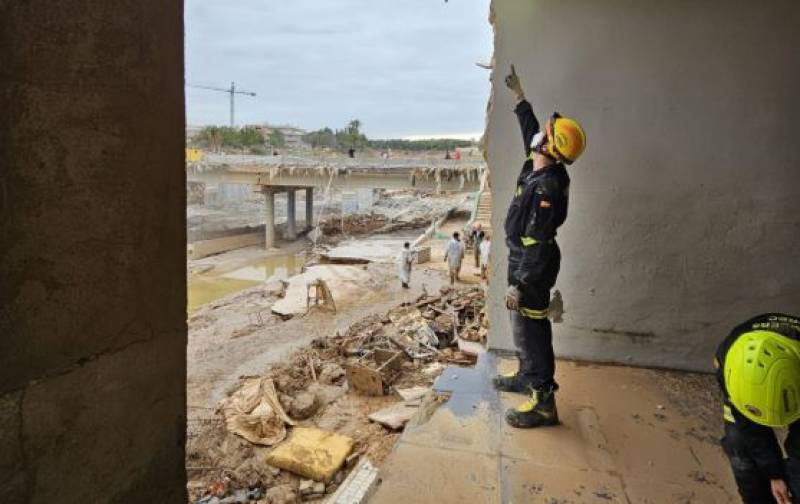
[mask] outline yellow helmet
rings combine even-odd
[[[568,164],[573,163],[584,152],[586,145],[586,136],[584,130],[576,120],[566,117],[562,117],[556,113],[548,123],[546,130],[547,130],[548,142],[547,149],[550,155]]]
[[[725,358],[724,369],[725,384],[731,402],[737,410],[750,420],[759,424],[772,427],[780,427],[788,425],[800,419],[800,342],[771,331],[757,330],[742,334],[730,347]]]

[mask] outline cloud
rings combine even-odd
[[[488,73],[473,64],[491,59],[492,33],[487,21],[488,0],[407,0],[399,1],[379,0],[238,0],[232,3],[215,0],[186,0],[186,73],[188,82],[224,87],[235,81],[240,88],[256,92],[258,97],[236,96],[237,124],[261,122],[288,123],[311,129],[323,126],[339,127],[354,117],[362,120],[369,137],[388,137],[482,130],[489,89]],[[187,117],[189,124],[228,123],[228,97],[223,93],[187,88]]]

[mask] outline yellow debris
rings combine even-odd
[[[355,444],[352,438],[343,435],[314,428],[295,427],[288,440],[277,446],[267,457],[267,462],[271,465],[317,481],[329,482],[344,462]]]

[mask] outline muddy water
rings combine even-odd
[[[285,279],[297,273],[304,263],[304,254],[288,254],[284,255],[256,258],[235,269],[225,269],[217,267],[205,272],[190,275],[188,283],[188,312],[193,312],[203,305],[235,292],[249,288],[274,279]]]
[[[218,264],[210,270],[190,275],[188,283],[188,312],[192,313],[202,306],[232,293],[249,288],[274,279],[287,279],[299,272],[304,263],[305,254],[289,253],[284,255],[254,258],[245,262],[237,262],[234,266],[224,263]],[[333,257],[346,257],[363,258],[375,262],[391,263],[396,261],[405,241],[411,242],[419,235],[419,231],[405,231],[388,235],[381,235],[345,240],[330,250],[328,254]]]

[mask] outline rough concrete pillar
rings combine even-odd
[[[554,111],[580,119],[587,133],[588,145],[584,157],[568,168],[571,179],[569,216],[557,235],[563,257],[556,287],[563,293],[564,323],[553,325],[556,353],[571,358],[708,370],[717,344],[734,325],[753,315],[769,311],[796,312],[800,303],[800,272],[797,248],[800,210],[800,151],[797,147],[797,118],[800,114],[800,60],[797,51],[800,46],[800,5],[796,0],[673,2],[622,0],[575,0],[570,2],[493,0],[495,27],[495,67],[492,75],[493,97],[486,134],[493,201],[493,275],[489,300],[491,324],[490,346],[512,348],[507,309],[503,305],[507,251],[502,226],[524,158],[513,98],[502,82],[513,62],[529,100],[541,121]]]
[[[294,240],[296,237],[296,188],[290,187],[287,191],[287,217],[286,232],[288,240]]]
[[[184,135],[183,1],[151,0],[112,2],[103,0],[63,0],[57,14],[49,2],[0,2],[0,240],[0,495],[6,503],[147,502],[186,503],[184,447],[186,427],[186,255]]]
[[[268,249],[275,247],[275,204],[274,189],[265,186],[262,190],[264,196],[265,206],[265,248]]]
[[[306,204],[305,220],[307,229],[313,229],[313,207],[314,187],[306,187],[305,206]]]

